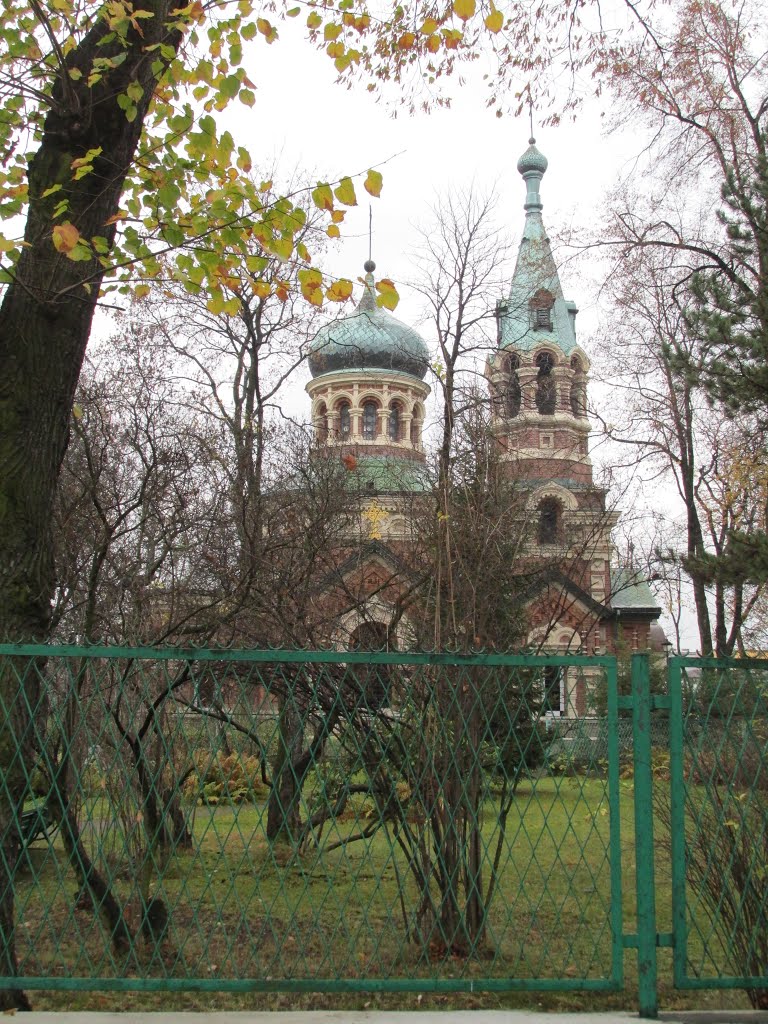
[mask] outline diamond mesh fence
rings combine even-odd
[[[201,651],[6,647],[1,659],[4,774],[0,783],[0,907],[14,906],[5,929],[3,976],[27,988],[402,989],[619,988],[622,982],[622,916],[617,733],[598,721],[581,727],[577,747],[568,726],[590,689],[607,688],[609,715],[616,722],[615,661],[606,658]]]
[[[662,803],[659,811],[672,839],[675,945],[675,983],[681,987],[745,987],[754,1006],[768,1009],[768,717],[768,661],[725,663],[701,659],[672,659],[670,678],[673,712],[671,802]]]

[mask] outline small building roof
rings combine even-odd
[[[616,612],[632,612],[656,616],[660,615],[662,610],[647,581],[638,570],[632,568],[624,567],[611,569],[611,590],[610,605]]]

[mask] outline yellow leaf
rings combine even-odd
[[[439,26],[438,22],[433,18],[427,18],[424,22],[420,30],[421,34],[430,35],[434,33]]]
[[[333,223],[336,224],[342,223],[345,217],[346,211],[336,209],[331,212],[331,218]]]
[[[352,294],[353,286],[351,281],[346,279],[340,279],[332,284],[326,291],[326,296],[329,300],[337,302],[346,301]]]
[[[323,35],[326,41],[336,40],[343,30],[341,25],[326,24]]]
[[[332,224],[327,227],[326,232],[327,236],[331,238],[340,238],[340,231],[337,225]]]
[[[460,19],[465,21],[472,17],[475,13],[476,8],[476,4],[475,0],[453,0],[453,11]]]
[[[321,273],[313,268],[299,270],[298,276],[302,294],[307,301],[314,305],[322,305],[323,296],[322,289],[322,277]]]
[[[128,215],[125,211],[120,211],[106,220],[104,226],[108,226],[119,222],[126,219]]]
[[[415,35],[411,32],[406,32],[401,35],[397,43],[398,48],[406,50],[412,48],[415,41]]]
[[[267,19],[262,18],[258,18],[256,23],[258,31],[265,36],[267,42],[272,43],[277,37],[277,31]]]
[[[52,238],[54,246],[58,252],[65,253],[71,252],[77,244],[80,238],[80,234],[77,228],[68,221],[60,225],[56,225],[53,229]]]
[[[379,293],[376,304],[389,310],[394,310],[399,302],[399,296],[393,282],[386,278],[376,283],[376,288]]]
[[[255,296],[260,299],[266,299],[271,293],[271,287],[268,281],[258,280],[253,282],[252,288]]]
[[[502,29],[504,22],[504,18],[502,12],[495,8],[492,3],[491,7],[491,11],[485,19],[485,24],[489,31],[493,33],[497,33]]]
[[[334,190],[334,194],[338,201],[347,206],[356,206],[357,202],[354,185],[350,177],[345,177],[340,180],[339,184]]]
[[[368,171],[364,186],[365,190],[371,195],[379,198],[383,183],[382,173],[372,169]]]
[[[134,296],[139,299],[143,298],[149,294],[151,289],[147,284],[138,284],[134,289]]]
[[[333,206],[333,194],[329,184],[325,183],[319,183],[316,188],[312,190],[312,199],[316,207],[322,210],[332,210]]]
[[[16,248],[17,243],[2,236],[0,236],[0,252],[6,252],[11,251]]]
[[[318,28],[322,23],[322,17],[318,13],[313,11],[307,18],[307,26],[310,30],[314,30]]]
[[[431,35],[427,40],[427,48],[430,52],[435,53],[439,49],[440,43],[440,37],[437,35]]]

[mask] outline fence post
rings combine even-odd
[[[657,951],[653,820],[653,783],[651,765],[651,716],[650,661],[648,654],[632,654],[631,672],[633,719],[634,783],[638,972],[638,1000],[640,1017],[656,1018],[658,1014],[657,975]]]

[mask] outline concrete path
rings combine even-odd
[[[117,1013],[87,1012],[32,1012],[19,1015],[19,1024],[641,1024],[637,1014],[624,1012],[570,1013],[552,1013],[509,1010],[479,1011],[326,1011],[249,1012],[193,1012],[135,1013],[128,1011]],[[768,1024],[768,1012],[738,1011],[683,1011],[661,1013],[658,1020],[674,1024]]]

